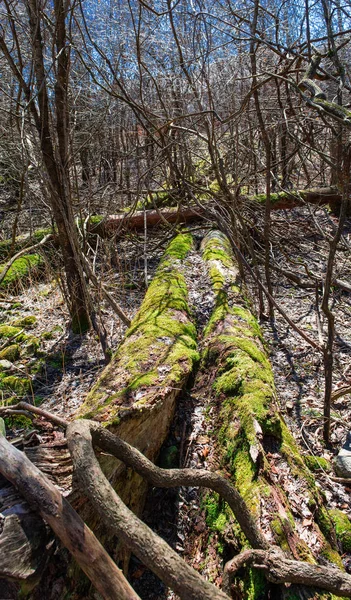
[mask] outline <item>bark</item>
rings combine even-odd
[[[84,492],[105,524],[110,528],[139,559],[151,569],[184,600],[228,600],[228,596],[203,579],[200,574],[187,565],[163,539],[159,537],[141,521],[124,505],[103,474],[99,464],[93,453],[89,422],[80,419],[69,426],[67,432],[68,441],[75,467],[75,473]]]
[[[333,595],[350,598],[351,596],[351,576],[332,566],[311,565],[307,563],[286,559],[283,554],[275,549],[268,551],[247,550],[226,564],[223,582],[223,588],[230,594],[231,583],[238,570],[244,566],[252,565],[263,572],[268,580],[276,584],[288,583],[305,585],[331,592]]]
[[[324,205],[329,204],[333,209],[337,209],[341,203],[341,195],[336,188],[330,187],[324,188],[314,188],[306,190],[298,190],[284,191],[270,194],[271,204],[271,210],[288,209],[303,205],[307,203]],[[140,211],[129,216],[123,215],[112,215],[103,219],[97,224],[91,223],[89,227],[90,233],[97,234],[103,237],[121,234],[128,230],[144,231],[145,223],[145,213]],[[154,210],[146,211],[146,219],[147,227],[149,228],[166,223],[190,223],[206,219],[206,204],[201,207],[197,207],[178,210]],[[248,201],[261,204],[265,204],[266,198],[266,194],[258,194],[254,196],[243,196],[241,201],[246,202]]]
[[[282,191],[278,193],[271,193],[271,210],[284,209],[289,209],[298,206],[302,206],[307,203],[323,205],[328,204],[330,205],[332,209],[337,209],[341,204],[342,197],[337,188],[331,187],[324,188],[314,188],[303,190]],[[255,196],[250,196],[248,199],[253,202],[265,203],[266,198],[265,194],[259,194]]]
[[[133,230],[144,231],[145,223],[145,214],[143,210],[129,215],[112,215],[107,217],[97,224],[90,224],[90,233],[98,234],[102,237],[106,237],[117,234],[121,234],[128,230]],[[174,223],[178,224],[189,223],[204,218],[204,210],[197,208],[189,208],[178,210],[152,210],[146,211],[146,223],[148,228],[167,223]]]
[[[213,441],[215,448],[213,468],[218,468],[218,463],[230,473],[232,483],[239,491],[259,526],[271,542],[284,549],[286,558],[314,562],[325,558],[342,568],[342,564],[338,553],[335,530],[313,476],[305,465],[298,447],[276,405],[273,373],[263,344],[259,327],[245,298],[247,294],[242,288],[237,268],[232,257],[228,242],[222,234],[214,232],[203,241],[203,250],[216,296],[216,305],[208,327],[205,332],[204,346],[206,350],[203,369],[198,376],[202,380],[213,382],[212,405],[217,408],[212,414],[212,427],[220,432]],[[261,595],[260,589],[265,583],[256,579],[252,588],[247,574],[244,578],[248,599],[253,600]],[[233,526],[228,509],[218,504],[219,513],[229,529]],[[306,535],[316,541],[311,548],[306,542]],[[301,591],[297,587],[296,593],[299,598]]]
[[[109,600],[135,600],[139,598],[125,579],[120,571],[89,528],[85,524],[71,506],[62,496],[58,490],[26,456],[9,443],[4,437],[0,434],[0,450],[1,458],[0,473],[13,483],[30,504],[50,526],[65,546],[71,553],[104,599]]]
[[[184,262],[192,244],[191,235],[177,235],[166,251],[154,280],[150,285],[139,312],[132,322],[125,339],[80,409],[79,416],[87,416],[101,422],[143,452],[151,460],[155,460],[167,434],[174,411],[176,400],[188,378],[198,357],[196,346],[196,329],[190,318],[185,281],[181,271],[186,268]],[[119,461],[105,453],[100,459],[102,467],[125,503],[137,514],[141,512],[148,484],[137,474],[131,474]],[[71,488],[71,465],[66,465],[68,470],[64,472],[59,468],[52,449],[48,448],[46,457],[39,457],[39,450],[33,449],[32,459],[47,473],[50,463],[55,466],[53,474],[60,489],[64,490],[73,506],[78,509],[82,518],[90,525],[98,525],[100,518],[79,491]],[[112,533],[100,524],[95,531],[109,548],[109,543],[118,552],[121,560],[126,565],[129,559],[129,551],[118,550]],[[40,568],[40,552],[37,562],[33,561],[33,572]],[[2,537],[0,532],[0,557],[2,548]],[[18,511],[21,504],[18,498]],[[2,572],[0,559],[0,577]],[[16,570],[16,563],[11,566]]]

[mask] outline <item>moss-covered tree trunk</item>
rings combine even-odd
[[[93,388],[76,416],[85,416],[100,422],[137,448],[153,461],[157,458],[160,449],[168,433],[178,396],[186,382],[198,358],[195,327],[192,321],[188,304],[188,293],[183,273],[185,259],[192,246],[191,234],[179,234],[169,245],[162,259],[154,279],[150,285],[140,309],[127,332],[126,337]],[[13,577],[26,579],[30,574],[33,578],[43,566],[44,551],[47,540],[45,529],[38,529],[39,535],[31,534],[25,545],[26,553],[19,568],[17,550],[10,558],[9,546],[14,540],[9,538],[9,529],[5,523],[0,533],[0,576],[10,576],[13,568]],[[112,457],[103,454],[100,458],[103,469],[121,498],[136,514],[141,514],[147,486],[143,479]],[[116,557],[126,563],[130,553],[116,552],[116,544],[107,531],[102,529],[100,515],[95,514],[88,502],[74,488],[68,497],[81,516],[97,534]],[[22,545],[27,525],[31,529],[37,518],[12,491],[11,502],[18,507],[18,517],[5,517],[16,521],[16,540]],[[53,451],[46,454],[33,449],[31,459],[47,473],[50,463],[55,463],[57,472],[60,461]],[[55,482],[67,490],[71,483],[71,463],[69,458],[62,472]],[[20,512],[24,518],[18,523]],[[62,454],[67,461],[67,450]],[[2,493],[0,484],[0,509]],[[6,555],[1,551],[6,548]]]
[[[215,307],[205,334],[202,367],[198,377],[212,383],[212,406],[211,416],[215,434],[213,438],[213,467],[225,470],[245,500],[261,529],[271,543],[280,546],[288,557],[310,562],[329,561],[342,567],[333,522],[325,507],[324,500],[311,472],[307,467],[296,443],[286,424],[277,404],[272,370],[259,327],[239,280],[238,270],[235,266],[228,241],[220,232],[212,232],[203,241],[203,255],[208,267],[215,295]],[[248,545],[225,503],[219,503],[217,497],[211,493],[205,500],[208,524],[222,539],[221,548],[234,529],[237,544],[243,549]],[[262,572],[252,569],[239,577],[235,598],[255,599],[266,597],[268,585]],[[324,598],[329,596],[292,587],[276,590],[278,597],[291,598],[305,597]]]

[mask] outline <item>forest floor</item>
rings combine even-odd
[[[14,361],[9,374],[23,374],[31,380],[29,396],[44,408],[66,418],[72,415],[83,401],[104,366],[103,353],[95,334],[90,333],[83,337],[68,335],[68,316],[59,286],[52,281],[33,284],[15,294],[8,294],[0,300],[1,322],[8,324],[30,315],[36,316],[36,322],[31,325],[30,334],[39,340],[39,352],[36,358],[24,352],[19,361]],[[322,424],[324,383],[322,356],[297,335],[276,310],[274,322],[264,321],[262,326],[274,371],[278,403],[304,454],[322,456],[330,463],[344,442],[351,425],[351,410],[350,395],[339,398],[332,408],[332,449],[325,450],[322,443]],[[205,561],[202,534],[206,528],[205,514],[198,491],[192,488],[185,490],[150,490],[143,518],[152,527],[208,578],[217,581],[221,559],[215,549],[218,543],[215,532],[206,553],[210,558]],[[304,277],[308,271],[324,277],[328,247],[328,235],[336,224],[325,210],[315,210],[312,216],[306,209],[274,212],[272,222],[274,265]],[[195,384],[182,394],[169,436],[160,454],[160,464],[169,462],[173,452],[173,466],[205,467],[216,463],[215,448],[211,448],[211,411],[215,410],[207,381],[195,379]],[[145,293],[145,281],[152,278],[163,250],[164,232],[150,235],[147,248],[147,265],[143,258],[145,254],[144,239],[131,235],[118,242],[110,261],[96,259],[96,266],[115,291],[115,297],[130,318],[136,313]],[[316,341],[326,336],[323,316],[317,312],[316,286],[300,288],[277,272],[273,273],[274,297],[290,317]],[[334,389],[351,384],[351,293],[335,288],[332,307],[336,320],[336,334],[334,370]],[[186,274],[191,308],[194,312],[200,334],[209,317],[213,304],[211,286],[198,250],[193,251],[191,258],[192,269]],[[174,600],[175,596],[133,557],[130,567],[130,578],[142,600]],[[351,489],[332,480],[328,471],[321,469],[315,473],[318,482],[325,493],[330,507],[342,509],[351,517]],[[114,351],[123,338],[126,329],[102,301],[100,314],[108,335],[108,343]],[[351,282],[351,262],[349,256],[351,229],[345,229],[344,248],[338,252],[336,264],[337,278]],[[24,423],[16,419],[7,423],[14,436],[26,435]],[[248,281],[251,296],[256,297],[255,285]],[[1,390],[4,399],[15,393]],[[351,568],[350,557],[345,557],[345,566]],[[202,230],[195,232],[199,244]]]

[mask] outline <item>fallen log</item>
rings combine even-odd
[[[342,198],[340,193],[337,188],[331,187],[327,187],[323,188],[316,188],[297,190],[286,190],[279,192],[270,194],[271,208],[272,210],[283,209],[289,209],[303,205],[307,203],[317,205],[322,205],[329,204],[332,209],[336,210],[340,207]],[[266,201],[266,194],[257,194],[252,196],[243,197],[254,203],[257,202],[263,205]]]
[[[212,382],[211,415],[214,437],[213,468],[223,468],[243,498],[260,528],[270,542],[280,547],[288,558],[316,563],[321,559],[342,568],[334,526],[314,477],[305,464],[297,445],[276,405],[273,375],[260,330],[240,283],[239,273],[232,256],[228,240],[217,231],[205,237],[203,251],[216,297],[214,310],[204,335],[203,346],[205,350],[198,379]],[[239,547],[248,547],[227,505],[211,494],[203,501],[214,531],[225,546],[226,532],[235,530]],[[240,578],[241,593],[250,600],[261,597],[268,584],[262,572],[247,570],[245,576]],[[282,589],[282,597],[302,597],[300,588]],[[314,598],[324,597],[316,591]]]
[[[123,233],[127,230],[131,231],[135,230],[139,231],[143,231],[145,227],[151,228],[161,224],[188,224],[198,220],[204,218],[205,214],[204,210],[198,207],[191,207],[187,208],[174,208],[159,210],[150,210],[134,212],[131,214],[125,214],[111,215],[104,218],[92,217],[88,223],[88,231],[92,234],[97,234],[104,238],[114,235],[117,233]]]
[[[143,231],[146,225],[148,229],[164,223],[188,224],[194,222],[205,219],[207,215],[206,209],[206,205],[199,207],[192,207],[177,209],[150,210],[135,212],[129,215],[124,214],[107,216],[105,218],[99,217],[92,217],[88,224],[89,233],[97,234],[104,238],[114,235],[117,233],[123,233],[127,230],[132,231]],[[289,209],[303,205],[307,203],[321,205],[329,204],[334,211],[341,205],[341,195],[335,187],[326,187],[324,188],[315,188],[298,190],[284,191],[276,193],[272,193],[270,197],[272,210],[284,209]],[[242,201],[246,202],[264,204],[266,200],[266,194],[257,194],[250,196],[242,196]]]
[[[192,245],[191,234],[180,234],[169,244],[155,276],[149,287],[139,312],[132,322],[124,340],[81,407],[77,416],[86,416],[100,422],[134,445],[152,460],[156,458],[167,434],[175,407],[176,399],[198,359],[196,344],[196,329],[191,320],[187,299],[187,289],[182,271],[187,254]],[[115,540],[111,540],[111,533],[102,527],[99,517],[75,488],[71,489],[71,464],[66,464],[64,470],[59,469],[53,449],[48,448],[46,458],[41,450],[32,448],[31,459],[46,472],[52,466],[51,475],[81,516],[94,530],[108,548],[110,543],[115,554]],[[102,467],[124,502],[137,514],[141,512],[147,485],[139,475],[132,474],[120,462],[108,455],[100,456]],[[41,561],[48,541],[39,535],[38,551],[32,553],[32,541],[28,540],[27,550],[32,559],[29,567],[24,556],[22,568],[24,580],[29,574],[34,578],[41,570]],[[0,527],[0,577],[18,576],[16,553],[7,553],[8,559],[5,570],[2,563],[3,548],[8,549],[8,543],[3,537],[3,531]],[[15,511],[19,520],[24,501],[17,496]],[[129,552],[124,555],[121,550],[120,559],[127,565]],[[6,519],[8,507],[4,505],[0,508]],[[25,530],[26,523],[25,519],[20,522],[20,529]],[[26,507],[30,519],[34,518],[33,513]],[[68,451],[63,447],[63,453]]]

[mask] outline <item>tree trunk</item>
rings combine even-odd
[[[155,277],[149,287],[139,312],[132,322],[124,341],[81,407],[77,416],[85,416],[100,422],[139,449],[154,462],[167,435],[174,411],[177,397],[185,384],[198,356],[196,348],[196,329],[190,318],[190,312],[187,302],[187,290],[183,274],[187,254],[192,246],[191,234],[180,234],[170,243],[159,266]],[[127,566],[130,551],[116,550],[116,539],[112,539],[112,534],[103,527],[100,519],[86,500],[76,489],[71,487],[72,466],[65,445],[61,449],[62,455],[59,460],[55,447],[26,449],[30,458],[57,483],[84,520],[91,526],[106,546]],[[19,570],[17,545],[23,542],[28,521],[29,527],[36,518],[25,504],[25,513],[14,542],[14,552],[8,552],[10,542],[7,534],[13,521],[0,532],[0,577],[24,578],[39,576],[45,547],[47,540],[41,532],[37,539],[33,533],[26,542]],[[131,473],[116,459],[104,453],[100,458],[103,470],[124,502],[137,514],[141,513],[147,487],[145,480],[135,473]],[[13,490],[16,516],[20,517],[24,503]],[[5,524],[12,518],[5,513]],[[29,555],[32,561],[28,565]]]
[[[307,468],[299,449],[276,404],[273,373],[263,342],[259,326],[245,298],[247,293],[241,287],[238,270],[234,263],[228,241],[221,233],[213,232],[206,237],[203,243],[203,251],[216,296],[216,304],[203,341],[204,348],[203,367],[196,378],[204,386],[211,381],[213,391],[209,401],[211,408],[211,429],[216,432],[212,441],[212,454],[207,459],[214,470],[221,468],[230,475],[231,481],[241,494],[261,530],[270,543],[280,546],[287,557],[314,563],[326,559],[342,568],[334,527],[312,473]],[[219,536],[221,544],[225,546],[226,540],[236,537],[236,544],[245,548],[245,542],[227,505],[211,493],[203,501],[214,534]],[[246,572],[240,584],[242,597],[252,600],[262,597],[262,591],[269,586],[262,571]],[[301,597],[301,589],[292,587],[282,589],[280,593],[289,598]],[[305,541],[307,533],[309,540],[315,540],[311,548]],[[229,546],[224,552],[228,559]],[[305,589],[306,597],[313,597]],[[313,598],[321,597],[316,591]],[[210,520],[215,512],[216,520]],[[205,538],[203,546],[208,544]]]

